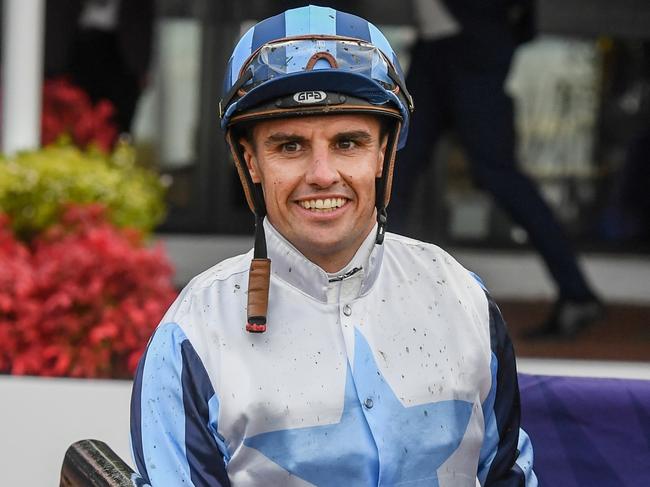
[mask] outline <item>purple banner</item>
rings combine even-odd
[[[536,473],[541,487],[605,487],[622,486],[637,487],[650,486],[650,381],[639,380],[543,376],[519,374],[519,380],[522,408],[522,426],[530,436],[534,448]]]

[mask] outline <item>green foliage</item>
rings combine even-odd
[[[9,216],[15,234],[25,241],[57,222],[63,208],[70,203],[99,203],[108,208],[111,222],[120,227],[134,227],[147,234],[161,221],[165,214],[164,189],[157,175],[136,165],[133,147],[126,144],[119,144],[115,151],[108,155],[93,149],[82,151],[70,145],[55,145],[32,151],[24,151],[12,157],[0,156],[0,210]]]

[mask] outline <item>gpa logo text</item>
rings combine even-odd
[[[295,102],[303,104],[312,104],[320,102],[326,99],[326,93],[322,91],[302,91],[294,94],[293,99]]]

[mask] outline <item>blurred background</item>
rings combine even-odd
[[[33,427],[35,414],[51,426],[55,443],[39,454],[44,464],[40,478],[21,485],[49,484],[67,444],[97,431],[128,459],[128,398],[130,378],[146,340],[176,293],[191,277],[219,261],[251,248],[253,222],[219,125],[218,105],[226,62],[238,37],[257,21],[305,2],[249,0],[4,0],[2,12],[2,157],[0,161],[0,375],[3,402],[0,459],[34,447],[20,432]],[[650,4],[645,0],[537,0],[526,3],[532,37],[517,48],[505,86],[514,100],[517,152],[522,170],[534,180],[578,251],[587,276],[607,308],[607,316],[572,339],[526,340],[525,333],[541,322],[553,304],[554,286],[525,232],[496,207],[490,195],[473,185],[465,152],[452,132],[444,135],[416,185],[406,224],[406,234],[440,245],[485,280],[508,322],[522,370],[650,378],[650,165]],[[317,3],[361,15],[380,27],[397,51],[404,71],[409,69],[410,49],[418,37],[417,1],[343,0]],[[95,377],[90,396],[81,381],[39,382],[32,376]],[[19,469],[24,475],[29,455]]]
[[[635,351],[611,348],[595,328],[580,338],[584,344],[518,344],[519,354],[632,359],[650,358],[650,202],[646,186],[650,181],[650,8],[646,1],[628,0],[624,2],[539,0],[528,4],[535,35],[517,49],[506,84],[514,102],[520,166],[536,183],[579,252],[587,274],[601,298],[609,304],[608,324],[599,328],[611,339],[628,341]],[[249,245],[231,237],[215,238],[210,236],[250,235],[253,223],[221,133],[216,108],[224,67],[234,41],[257,20],[303,3],[294,1],[180,2],[157,1],[149,83],[141,95],[131,129],[140,161],[163,175],[170,184],[167,195],[167,217],[158,228],[176,265],[176,283],[181,285],[197,272],[234,250],[230,245],[244,249]],[[434,159],[417,183],[405,233],[441,245],[484,278],[500,303],[517,340],[520,332],[541,321],[552,301],[554,289],[522,229],[516,225],[493,203],[491,196],[472,183],[465,155],[453,133],[447,134],[430,157]],[[364,16],[381,27],[399,54],[404,72],[409,70],[410,50],[418,35],[417,2],[381,2],[361,0],[319,3]]]

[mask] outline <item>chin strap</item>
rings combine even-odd
[[[252,333],[264,333],[267,328],[267,315],[269,295],[271,262],[268,256],[263,221],[266,212],[261,187],[253,182],[247,169],[238,143],[233,140],[232,133],[229,129],[226,137],[236,161],[236,166],[243,184],[249,206],[255,211],[255,237],[254,256],[250,265],[247,304],[247,316],[246,331]],[[387,212],[386,207],[390,198],[391,187],[397,142],[401,126],[401,122],[396,122],[395,128],[388,141],[383,164],[382,177],[376,179],[376,202],[378,227],[376,239],[376,244],[381,245],[384,240],[387,222]]]
[[[268,257],[263,221],[266,211],[262,190],[260,185],[253,182],[246,165],[241,146],[234,138],[232,131],[228,130],[226,134],[226,138],[235,159],[235,163],[245,194],[248,205],[255,215],[255,234],[254,255],[250,265],[247,302],[247,316],[246,331],[252,333],[262,333],[266,331],[267,325],[268,293],[269,295],[271,261]]]
[[[270,270],[271,262],[267,255],[266,241],[263,225],[263,215],[256,211],[255,236],[254,257],[251,262],[249,273],[246,331],[253,333],[262,333],[266,331],[267,325],[267,319],[268,299],[270,280]]]
[[[395,122],[395,126],[393,132],[389,137],[386,149],[383,163],[382,176],[376,179],[375,189],[376,193],[376,198],[377,218],[378,226],[376,240],[377,245],[383,244],[387,222],[387,212],[386,208],[390,199],[394,166],[397,144],[401,127],[401,122]]]
[[[385,207],[377,208],[377,220],[378,224],[376,240],[376,244],[380,245],[383,244],[384,239],[385,235],[385,231],[387,222],[387,212]]]

